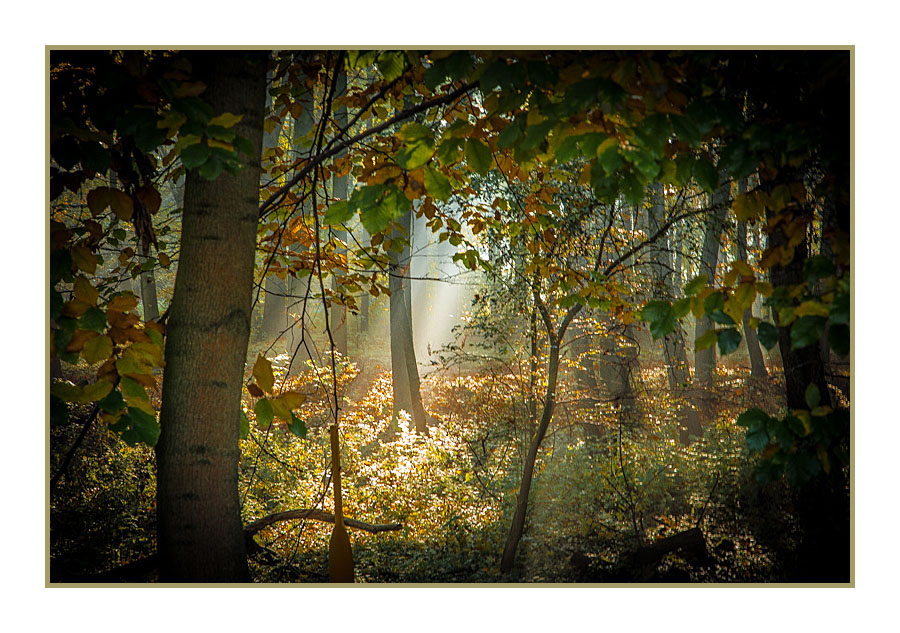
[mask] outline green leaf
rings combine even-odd
[[[123,439],[127,444],[132,446],[142,442],[152,447],[156,445],[160,432],[160,427],[156,417],[138,408],[129,407],[125,413],[109,428],[120,433]]]
[[[106,312],[96,307],[90,307],[78,320],[78,328],[81,329],[95,331],[101,333],[106,332],[107,322]]]
[[[490,169],[492,164],[492,155],[489,148],[482,142],[477,139],[470,138],[466,140],[465,149],[466,161],[479,175],[486,175]]]
[[[735,328],[730,328],[719,331],[717,335],[720,354],[726,355],[736,350],[739,346],[742,339],[741,335]]]
[[[118,390],[113,390],[97,403],[104,412],[113,414],[117,413],[126,407],[126,403],[120,391]]]
[[[198,168],[198,172],[202,177],[208,181],[214,181],[221,172],[225,165],[223,162],[214,157],[212,157],[204,163]]]
[[[828,334],[828,339],[829,345],[841,358],[845,358],[849,354],[850,348],[850,330],[848,325],[842,324],[836,324],[832,323],[829,327]]]
[[[825,327],[827,318],[818,316],[803,316],[794,321],[791,327],[791,345],[792,349],[799,349],[816,343],[821,337]]]
[[[703,303],[705,312],[707,313],[719,310],[723,310],[725,306],[725,297],[723,293],[719,292],[714,292],[706,297]]]
[[[211,149],[206,143],[203,142],[190,145],[181,150],[181,156],[182,163],[186,169],[192,169],[204,164],[211,157]]]
[[[250,428],[250,423],[248,418],[245,412],[242,407],[240,411],[239,434],[240,439],[245,439],[249,436]]]
[[[807,282],[812,283],[824,278],[831,276],[835,273],[835,269],[831,260],[822,255],[814,255],[805,260],[803,266],[803,273]]]
[[[758,430],[748,431],[746,438],[747,444],[750,450],[754,452],[762,452],[768,445],[770,440],[767,431],[763,429]]]
[[[258,400],[254,407],[257,425],[262,428],[268,428],[271,424],[274,418],[274,411],[271,403],[267,398],[263,398]]]
[[[648,301],[639,314],[642,321],[652,322],[662,320],[670,313],[671,307],[668,302],[659,300]]]
[[[736,420],[736,424],[739,426],[746,427],[751,430],[765,429],[770,416],[759,408],[750,408],[739,415]]]
[[[814,383],[810,383],[805,392],[805,400],[810,410],[811,410],[818,406],[821,401],[821,394],[819,389]]]
[[[784,468],[785,475],[789,483],[796,487],[801,487],[818,474],[821,468],[820,462],[814,454],[804,451],[799,451],[790,455]]]
[[[708,278],[704,273],[696,276],[691,280],[685,284],[683,288],[685,295],[692,296],[696,294],[706,286],[708,282]]]
[[[354,216],[354,210],[347,201],[338,201],[329,206],[323,218],[323,224],[328,225],[340,225],[349,221]]]
[[[709,319],[714,322],[723,325],[734,325],[735,323],[734,319],[723,311],[721,310],[714,310],[710,311],[705,311]]]
[[[757,334],[759,342],[768,350],[773,348],[778,343],[779,337],[779,329],[770,323],[763,321],[757,327]]]
[[[717,335],[715,330],[710,329],[695,340],[695,351],[701,351],[713,347],[717,341]]]
[[[712,163],[702,157],[694,163],[693,170],[693,177],[702,188],[708,193],[712,193],[718,185],[718,172],[716,168]]]
[[[672,311],[676,319],[680,319],[685,317],[690,311],[691,300],[690,297],[685,297],[675,302],[672,307]]]
[[[850,313],[850,297],[849,293],[842,293],[837,296],[831,308],[829,317],[833,325],[834,324],[849,324],[851,314]]]
[[[292,433],[298,437],[302,438],[306,438],[307,434],[307,431],[304,420],[298,417],[292,411],[291,416],[291,421],[289,424],[289,428]]]
[[[452,193],[452,188],[449,180],[442,172],[430,167],[426,167],[424,174],[424,182],[427,192],[435,199],[444,202],[448,200]]]

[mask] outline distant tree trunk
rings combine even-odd
[[[714,282],[717,265],[722,233],[727,210],[726,204],[730,194],[730,183],[726,181],[724,185],[720,186],[710,197],[710,203],[714,208],[707,216],[702,249],[700,267],[700,273],[706,275],[710,283]],[[716,364],[716,345],[703,350],[695,351],[695,367],[694,378],[697,383],[710,383]],[[697,324],[695,332],[697,339],[715,326],[706,314]]]
[[[331,333],[336,349],[342,356],[346,357],[348,350],[347,337],[348,333],[346,305],[335,303],[331,307],[330,321]],[[333,177],[332,194],[336,200],[346,200],[348,196],[348,176],[346,175]],[[340,68],[336,86],[336,96],[340,96],[346,92],[347,76],[344,70]],[[335,112],[335,119],[339,126],[344,127],[348,124],[347,108],[343,105]],[[332,228],[334,238],[340,242],[347,242],[347,233],[344,229]],[[338,257],[347,255],[347,249],[342,246],[336,249],[335,253]],[[336,276],[332,276],[333,289],[337,289],[338,280]],[[346,151],[338,154],[338,159],[346,155]]]
[[[287,281],[274,274],[268,274],[265,280],[262,324],[260,330],[260,335],[265,338],[280,336],[286,331],[288,326],[286,298],[287,292]],[[270,132],[264,132],[263,141],[263,151],[278,147],[283,122],[279,122]],[[272,97],[267,90],[265,116],[269,116],[272,106]],[[274,254],[267,256],[274,258]],[[271,71],[268,78],[271,80]]]
[[[676,323],[675,331],[663,337],[664,359],[669,390],[674,395],[684,393],[691,380],[686,351],[683,331],[680,323]],[[670,302],[676,299],[678,284],[676,279],[680,278],[680,261],[676,264],[669,248],[663,246],[655,249],[655,255],[650,262],[653,298]],[[684,445],[691,444],[691,437],[703,435],[700,416],[697,410],[688,404],[681,404],[678,410],[677,418],[680,429],[679,434],[680,442]],[[651,186],[651,196],[648,217],[649,233],[656,233],[665,222],[665,199],[662,185],[657,183]]]
[[[266,52],[258,51],[195,52],[192,56],[194,76],[208,86],[203,95],[217,113],[229,112],[243,117],[234,130],[252,143],[253,154],[235,176],[225,171],[214,181],[206,181],[195,169],[187,173],[179,266],[167,329],[164,376],[160,420],[162,430],[157,447],[158,469],[157,516],[160,580],[167,582],[243,582],[250,581],[238,494],[239,429],[241,391],[250,329],[253,278],[258,216],[258,198],[265,85]]]
[[[144,321],[153,321],[158,319],[160,315],[158,306],[157,289],[154,270],[143,271],[139,276],[139,285]],[[139,261],[142,265],[150,259],[150,253],[149,244],[142,246],[142,254]]]
[[[749,322],[752,316],[752,306],[744,310],[742,321],[745,342],[747,347],[751,365],[751,378],[758,379],[765,379],[768,375],[760,346],[755,329],[749,326]],[[739,222],[737,227],[736,254],[738,260],[747,260],[747,228],[746,223]],[[746,192],[746,181],[742,180],[739,184],[739,193]]]
[[[394,412],[405,410],[412,415],[416,430],[421,433],[426,432],[426,419],[420,391],[420,385],[414,347],[410,306],[408,304],[408,273],[410,261],[410,246],[398,254],[392,251],[391,273],[389,287],[391,292],[390,303],[390,327]],[[406,229],[406,235],[400,230],[395,228],[391,238],[398,239],[412,235],[411,215],[413,211],[408,211],[399,221],[400,225]]]

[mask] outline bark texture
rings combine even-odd
[[[221,173],[215,181],[206,181],[194,169],[187,174],[180,260],[168,324],[158,459],[157,517],[161,580],[172,582],[247,582],[249,577],[237,486],[238,475],[240,398],[250,327],[260,169],[259,165],[265,98],[265,52],[197,52],[192,58],[194,75],[208,85],[204,95],[217,113],[230,112],[244,117],[234,128],[238,134],[251,141],[254,151],[238,174]]]

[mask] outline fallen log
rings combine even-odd
[[[659,564],[667,554],[676,552],[689,563],[693,565],[708,565],[712,563],[702,531],[695,527],[662,539],[638,549],[632,559],[642,580],[647,580],[654,575]]]

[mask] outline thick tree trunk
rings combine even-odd
[[[195,76],[208,85],[204,97],[218,113],[229,112],[243,117],[234,130],[253,144],[254,152],[237,175],[224,172],[212,183],[191,170],[187,176],[179,268],[168,323],[158,459],[157,519],[162,581],[179,582],[246,582],[249,578],[237,483],[238,476],[240,399],[250,328],[254,259],[258,213],[259,166],[265,93],[265,52],[197,52],[192,59]]]

